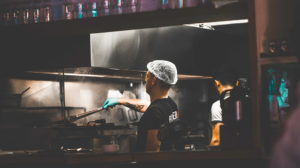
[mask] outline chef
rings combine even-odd
[[[158,151],[166,149],[168,145],[163,142],[159,141],[158,136],[158,132],[160,127],[165,124],[173,121],[178,118],[178,109],[176,104],[169,96],[169,91],[171,87],[177,83],[177,69],[175,65],[171,62],[163,60],[155,60],[147,64],[147,71],[145,79],[146,85],[146,92],[150,95],[150,99],[151,103],[145,100],[135,99],[111,98],[107,99],[102,106],[106,109],[115,105],[120,104],[144,113],[138,124],[137,149],[139,152],[146,151]]]
[[[220,96],[218,100],[213,103],[211,109],[211,113],[212,133],[212,137],[210,145],[213,146],[219,146],[220,144],[220,126],[222,126],[224,122],[224,110],[228,110],[226,116],[233,116],[228,112],[232,113],[233,109],[228,109],[228,108],[224,106],[224,102],[231,100],[232,97],[236,97],[236,86],[239,84],[237,75],[234,70],[228,65],[221,65],[214,74],[214,80],[215,86]],[[228,120],[232,120],[231,118]]]

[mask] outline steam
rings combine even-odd
[[[80,92],[80,105],[86,107],[88,109],[92,108],[93,106],[93,100],[92,91],[90,90],[85,89],[81,89]]]
[[[150,97],[146,92],[146,88],[144,83],[142,82],[144,81],[141,81],[138,86],[137,88],[137,92],[139,99],[141,99],[146,100],[150,102]]]

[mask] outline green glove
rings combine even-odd
[[[111,107],[117,104],[118,104],[118,98],[109,98],[104,102],[103,107],[104,109],[108,109],[106,108]]]

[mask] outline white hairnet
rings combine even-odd
[[[172,85],[176,84],[178,79],[177,76],[177,70],[175,65],[171,62],[163,60],[157,60],[150,62],[147,64],[147,68],[149,72],[151,72],[155,77],[168,84]]]

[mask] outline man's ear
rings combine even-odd
[[[214,81],[216,85],[216,86],[220,86],[221,84],[222,83],[218,80],[214,80]]]
[[[151,78],[151,83],[153,86],[157,84],[157,82],[158,82],[156,77],[154,75],[152,79]]]
[[[235,85],[238,86],[239,85],[239,81],[237,80]]]

